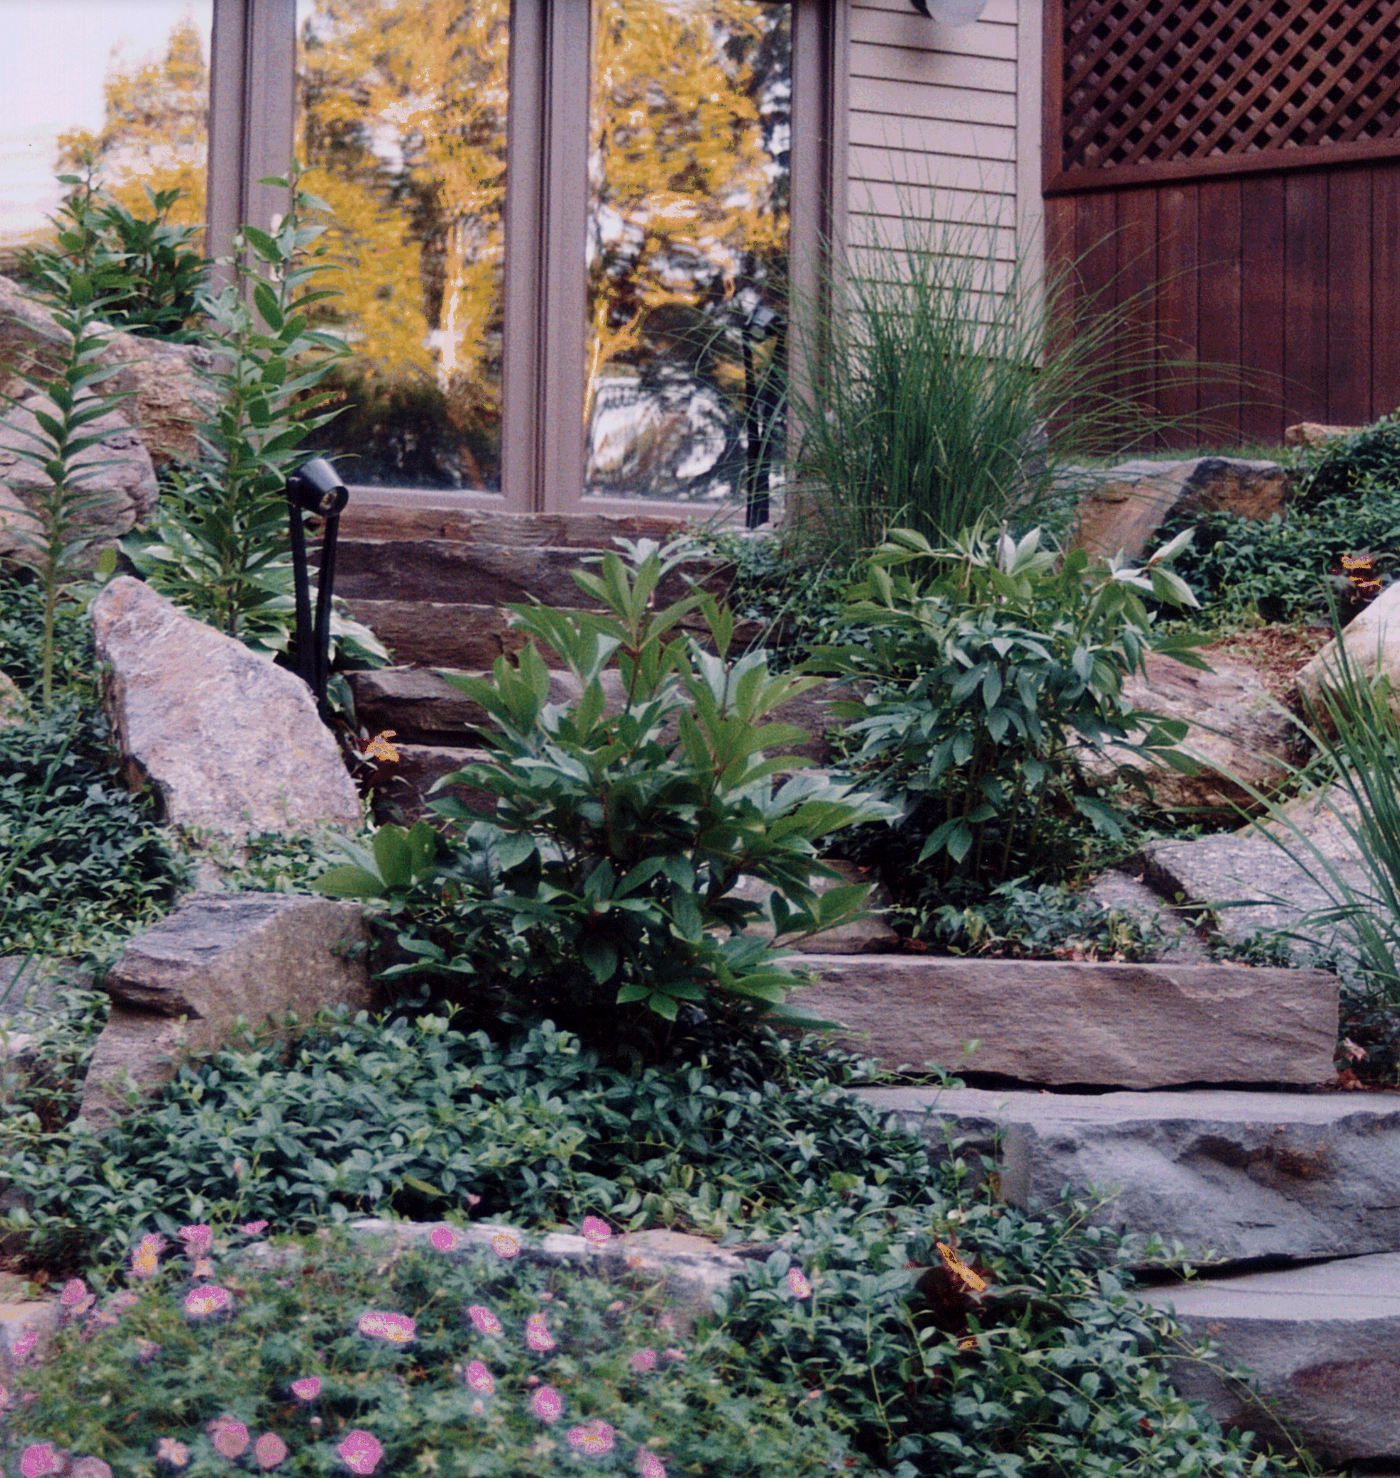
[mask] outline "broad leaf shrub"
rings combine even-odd
[[[818,897],[813,882],[836,875],[818,860],[818,843],[845,828],[886,814],[886,807],[825,777],[800,774],[805,761],[780,752],[806,734],[773,718],[781,704],[821,684],[818,678],[770,672],[764,651],[731,656],[732,615],[699,591],[658,609],[654,598],[662,581],[694,553],[684,542],[662,549],[644,540],[575,577],[601,610],[513,606],[513,623],[528,639],[517,659],[499,658],[490,678],[443,674],[484,712],[489,757],[447,777],[439,785],[465,784],[496,798],[493,811],[478,811],[451,797],[435,804],[439,815],[459,825],[444,839],[423,824],[409,832],[388,826],[315,883],[325,893],[390,901],[415,970],[430,969],[501,1000],[506,1009],[547,1015],[592,1037],[650,1034],[655,1020],[676,1021],[684,1004],[714,1017],[741,1016],[780,1006],[798,980],[771,942],[741,932],[764,914],[775,932],[790,941],[858,915],[868,888],[838,884]],[[734,896],[743,876],[773,886],[765,909]],[[559,702],[541,649],[557,654],[573,692]],[[682,627],[692,614],[702,618],[712,651]]]
[[[759,1376],[737,1391],[717,1378],[725,1342],[680,1337],[656,1287],[502,1259],[490,1251],[411,1251],[397,1256],[347,1246],[343,1237],[279,1246],[265,1262],[223,1255],[222,1238],[206,1251],[211,1267],[191,1284],[191,1259],[169,1248],[153,1276],[71,1318],[46,1364],[22,1374],[7,1444],[17,1456],[46,1442],[73,1457],[96,1456],[119,1478],[175,1471],[226,1473],[241,1458],[254,1470],[290,1475],[435,1473],[487,1478],[573,1473],[770,1478],[847,1472],[847,1443],[826,1424],[821,1406]],[[228,1297],[226,1309],[203,1318],[186,1313],[187,1299],[210,1301]],[[390,1337],[361,1331],[364,1315],[397,1316],[365,1325]],[[72,1289],[75,1308],[86,1292]]]
[[[123,1262],[141,1235],[208,1221],[222,1227],[263,1219],[288,1232],[358,1213],[400,1211],[430,1220],[470,1216],[545,1228],[599,1215],[616,1228],[673,1224],[767,1248],[686,1360],[723,1384],[693,1397],[700,1405],[748,1398],[761,1416],[779,1385],[790,1417],[830,1425],[873,1461],[907,1478],[1075,1478],[1082,1474],[1258,1478],[1290,1471],[1178,1399],[1165,1381],[1163,1356],[1177,1336],[1170,1320],[1133,1301],[1121,1252],[1083,1204],[1033,1216],[1005,1205],[956,1145],[943,1157],[851,1094],[870,1066],[812,1043],[764,1036],[693,1063],[628,1074],[602,1066],[567,1035],[538,1026],[507,1046],[425,1015],[413,1020],[324,1023],[296,1044],[220,1053],[188,1064],[155,1101],[103,1136],[67,1130],[22,1144],[14,1123],[5,1123],[5,1175],[33,1198],[33,1248],[83,1271]],[[462,1360],[461,1290],[434,1296],[412,1259],[379,1267],[401,1299],[370,1293],[356,1270],[248,1289],[225,1334],[227,1359],[183,1359],[195,1340],[158,1285],[125,1324],[45,1368],[42,1404],[22,1411],[26,1435],[81,1450],[109,1429],[120,1446],[127,1412],[148,1442],[158,1419],[191,1428],[224,1414],[292,1440],[290,1403],[244,1387],[314,1359],[337,1376],[327,1422],[383,1410],[383,1444],[401,1440],[411,1411],[435,1434],[455,1410],[412,1402],[441,1378],[438,1350]],[[365,1307],[410,1314],[431,1334],[396,1395],[350,1365],[368,1358],[350,1334]],[[494,1472],[477,1442],[438,1452],[442,1472]],[[989,1285],[981,1295],[943,1265],[941,1241]],[[562,1298],[586,1325],[598,1306],[582,1285]],[[631,1436],[617,1406],[597,1414]],[[139,1338],[163,1348],[144,1366]],[[241,1335],[245,1315],[267,1332]],[[673,1463],[671,1474],[717,1470]]]
[[[1160,633],[1142,595],[1182,608],[1195,605],[1190,590],[1167,566],[1190,538],[1184,533],[1138,568],[1092,562],[1082,549],[1062,555],[1042,545],[1038,529],[1018,538],[974,530],[939,550],[912,530],[896,530],[869,560],[865,576],[851,591],[849,617],[864,639],[814,654],[813,664],[862,683],[863,697],[838,709],[848,719],[849,767],[861,782],[900,803],[893,873],[907,885],[909,863],[925,882],[943,883],[955,876],[988,883],[1068,867],[1080,849],[1071,840],[1075,827],[1117,833],[1119,818],[1081,768],[1086,755],[1111,744],[1190,767],[1172,746],[1186,734],[1181,722],[1136,711],[1123,686],[1152,649],[1199,667],[1188,638]],[[875,849],[891,859],[888,843],[876,834]]]

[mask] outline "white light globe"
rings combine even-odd
[[[975,23],[985,11],[988,0],[926,0],[929,16],[938,24],[947,28],[963,27]]]

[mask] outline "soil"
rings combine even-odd
[[[1331,639],[1331,627],[1322,625],[1269,625],[1238,633],[1200,648],[1201,653],[1209,662],[1212,651],[1251,667],[1274,698],[1290,708],[1299,707],[1296,673]]]

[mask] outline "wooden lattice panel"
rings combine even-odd
[[[1390,148],[1400,141],[1400,0],[1077,0],[1064,0],[1058,85],[1057,164],[1064,175],[1173,172],[1195,165],[1203,170],[1318,156],[1321,151],[1344,151],[1350,158],[1367,145]]]

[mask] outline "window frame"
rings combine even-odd
[[[591,92],[592,0],[511,0],[504,264],[501,491],[359,487],[378,501],[428,501],[515,513],[686,514],[691,509],[667,500],[586,496],[585,424],[587,161]],[[296,80],[296,0],[215,0],[210,67],[208,230],[210,256],[228,255],[236,226],[244,220],[267,224],[286,204],[281,192],[256,182],[286,169],[293,148]],[[844,240],[849,0],[793,0],[793,92],[789,255],[794,300],[818,301],[826,242]],[[805,366],[793,364],[793,376],[801,380]]]

